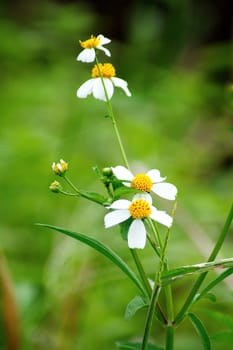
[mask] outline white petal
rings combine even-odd
[[[102,83],[101,78],[95,78],[95,80],[93,84],[93,96],[97,99],[99,99],[103,101],[107,101],[106,100],[104,89]]]
[[[102,46],[99,46],[98,49],[104,51],[107,56],[110,57],[111,55],[110,51]]]
[[[177,192],[177,188],[173,184],[167,183],[158,183],[153,185],[152,190],[155,193],[159,196],[166,199],[171,200],[175,200]]]
[[[118,87],[122,88],[124,92],[125,92],[127,96],[131,96],[131,94],[127,86],[128,86],[128,83],[122,79],[115,77],[111,78],[111,81],[112,79],[114,85],[117,87]]]
[[[104,90],[101,78],[95,78],[95,80],[93,88],[93,96],[97,99],[99,99],[103,101],[106,101],[105,91]],[[113,85],[110,79],[106,78],[103,78],[105,86],[109,100],[112,96],[113,95],[114,89]]]
[[[125,210],[127,209],[123,210],[116,210],[109,213],[105,215],[104,220],[104,224],[106,228],[108,228],[116,225],[122,222],[127,220],[130,216],[130,214],[129,210]]]
[[[152,207],[152,212],[150,216],[150,218],[151,218],[156,221],[166,226],[166,227],[170,227],[172,224],[173,220],[171,216],[169,215],[164,211],[157,210],[155,207]]]
[[[97,38],[100,40],[100,44],[101,46],[107,44],[111,42],[111,40],[107,38],[100,34],[99,36],[98,34]]]
[[[78,55],[77,60],[80,61],[87,63],[93,62],[95,59],[95,52],[94,48],[90,48],[92,49],[85,49]]]
[[[145,199],[151,206],[152,202],[152,198],[150,194],[148,193],[138,193],[136,194],[135,194],[132,200],[133,201],[137,199]]]
[[[153,169],[151,170],[146,173],[151,179],[153,183],[156,183],[164,181],[166,178],[167,177],[162,178],[160,175],[160,171],[156,169]]]
[[[128,209],[131,203],[129,200],[121,199],[115,201],[108,207],[111,209]]]
[[[77,91],[77,97],[81,98],[85,98],[90,94],[92,93],[94,83],[94,79],[89,79],[89,80],[85,82],[85,83],[81,85],[79,89]]]
[[[107,90],[107,94],[109,99],[111,99],[114,91],[114,87],[112,82],[111,79],[107,78],[103,78],[106,90]]]
[[[137,219],[133,221],[129,228],[128,235],[128,244],[129,248],[133,249],[135,248],[142,249],[145,247],[146,241],[146,230],[143,222],[142,221]]]
[[[126,180],[130,182],[124,182],[123,183],[124,185],[128,187],[132,186],[131,185],[131,181],[133,180],[134,176],[128,169],[123,166],[115,166],[117,167],[112,167],[113,174],[118,178],[116,179],[122,180]]]

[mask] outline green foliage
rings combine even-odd
[[[189,313],[188,316],[190,320],[195,328],[201,339],[203,347],[204,350],[211,350],[211,346],[210,339],[206,330],[203,324],[199,318],[194,314],[193,313]]]
[[[228,276],[230,271],[232,274],[233,258],[228,258],[230,259],[223,259],[219,261],[203,263],[195,265],[185,266],[178,268],[173,270],[165,271],[162,276],[162,285],[166,285],[170,283],[175,281],[177,279],[189,276],[190,275],[198,273],[201,274],[212,270],[216,268],[222,268],[224,269],[229,267],[232,268],[227,271],[228,273],[222,276],[222,278],[215,279],[215,283],[212,282],[210,286],[209,286],[207,290],[209,290],[212,288],[224,278]]]
[[[137,311],[143,308],[148,307],[148,300],[144,299],[146,298],[142,296],[137,296],[133,298],[128,304],[125,311],[125,317],[128,321],[129,320],[134,316]]]
[[[106,257],[113,263],[119,267],[133,282],[138,287],[140,291],[145,293],[145,290],[143,286],[134,273],[128,266],[116,253],[99,241],[89,236],[67,230],[67,229],[60,228],[55,226],[44,224],[37,224],[37,225],[51,229],[62,233],[82,242],[96,250],[102,254]]]

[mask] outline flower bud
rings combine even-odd
[[[68,164],[69,163],[65,162],[62,158],[59,163],[55,163],[55,161],[52,165],[52,169],[54,173],[60,176],[63,176],[67,170],[68,168]]]
[[[50,190],[55,193],[59,193],[62,189],[62,188],[61,184],[57,181],[54,181],[54,183],[53,181],[49,187]]]
[[[102,174],[107,177],[111,177],[113,174],[112,169],[110,167],[106,167],[102,169]]]

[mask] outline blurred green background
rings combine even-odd
[[[1,2],[0,34],[1,86],[0,162],[1,214],[0,228],[1,246],[8,272],[5,276],[10,276],[19,314],[15,322],[13,317],[8,326],[2,314],[0,320],[0,349],[29,350],[113,349],[116,340],[141,339],[146,311],[140,311],[131,322],[124,319],[125,306],[135,296],[136,290],[124,276],[102,256],[72,239],[36,226],[38,222],[51,224],[91,235],[110,246],[134,268],[128,249],[117,228],[107,230],[103,228],[104,209],[82,199],[69,198],[51,193],[48,188],[55,178],[50,165],[63,157],[69,164],[69,176],[79,188],[105,192],[92,168],[96,165],[100,168],[122,164],[121,156],[104,103],[90,97],[84,100],[76,99],[76,89],[90,77],[91,66],[75,61],[80,50],[79,41],[100,33],[113,40],[109,47],[112,53],[111,61],[116,68],[118,78],[126,79],[133,96],[128,99],[120,89],[116,89],[112,103],[132,169],[160,169],[162,175],[179,188],[178,208],[169,247],[169,261],[172,268],[205,260],[223,225],[232,201],[233,174],[232,59],[232,24],[231,1],[212,2],[176,0],[112,2],[95,1],[38,1],[13,0]],[[233,342],[233,280],[229,279],[215,290],[217,302],[201,301],[194,309],[204,321],[213,341],[213,349],[228,349]],[[202,346],[190,324],[186,320],[177,331],[176,350],[192,350]],[[190,277],[174,284],[175,308],[177,312],[194,280]],[[146,249],[139,253],[151,278],[158,264],[148,244]],[[221,251],[221,257],[232,257],[232,229]],[[20,334],[20,345],[10,345],[9,326]],[[163,330],[156,328],[152,339],[161,345],[164,339]],[[161,200],[159,207],[171,210],[171,204]],[[5,302],[2,290],[1,311]],[[9,313],[15,310],[10,302]]]

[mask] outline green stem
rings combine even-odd
[[[149,282],[143,267],[139,258],[136,250],[134,249],[130,249],[132,255],[136,266],[139,274],[147,293],[147,297],[150,297],[151,295],[152,289]],[[156,308],[156,314],[159,320],[162,324],[166,324],[167,322],[167,320],[159,303],[157,303]]]
[[[150,285],[147,277],[145,272],[138,255],[136,250],[134,249],[130,249],[130,251],[132,255],[136,266],[139,274],[144,285],[147,291],[147,295],[150,296],[151,294],[152,289]]]
[[[173,350],[174,340],[174,327],[173,323],[174,317],[174,310],[172,292],[171,285],[167,285],[165,288],[165,295],[167,308],[167,312],[168,320],[166,330],[166,350]],[[161,254],[160,266],[157,279],[158,283],[158,285],[161,285],[161,276],[163,271],[168,269],[168,264],[166,260],[167,251],[169,238],[170,236],[170,228],[168,228],[166,234]],[[176,204],[175,202],[172,213],[172,217],[174,217],[175,212],[176,208]],[[159,234],[158,230],[157,231]]]
[[[182,321],[189,309],[192,304],[196,294],[198,291],[206,276],[208,272],[203,272],[197,279],[185,302],[179,313],[177,315],[175,319],[175,324],[177,325]],[[233,220],[233,205],[232,205],[226,220],[224,226],[214,247],[209,257],[208,262],[210,262],[214,260],[219,252],[226,237],[230,228],[232,220]]]
[[[78,196],[79,198],[79,194],[75,193],[65,192],[67,191],[60,190],[59,193],[60,193],[67,196],[76,196],[77,197]]]
[[[164,287],[165,289],[166,303],[167,307],[167,311],[168,323],[173,323],[174,319],[174,310],[173,301],[171,285],[168,285]]]
[[[106,88],[102,74],[99,67],[99,63],[97,57],[96,58],[96,62],[99,75],[101,79],[104,91],[105,94],[107,107],[110,118],[111,118],[114,129],[118,142],[122,155],[125,165],[129,170],[129,164],[126,155],[123,145],[118,128],[114,115],[112,107]]]
[[[157,285],[156,287],[156,284],[152,292],[151,299],[147,315],[144,333],[141,349],[142,350],[146,350],[147,348],[148,343],[152,325],[153,317],[155,311],[155,307],[158,301],[159,296],[161,289],[161,287]]]
[[[158,249],[162,249],[163,244],[160,236],[158,228],[154,222],[150,219],[147,220],[149,223],[154,236],[155,242],[157,243],[158,247]],[[161,257],[161,252],[160,254],[158,250],[158,256]]]
[[[71,188],[78,194],[80,194],[80,193],[78,189],[69,179],[70,178],[67,178],[64,174],[63,176],[64,180],[68,183]]]
[[[174,323],[173,325],[174,319],[174,310],[172,292],[171,285],[167,285],[166,287],[165,285],[165,293],[167,310],[168,324],[166,328],[166,350],[173,350],[174,340]],[[167,270],[168,268],[167,263],[165,263],[165,269]]]
[[[158,249],[160,248],[158,247],[157,246],[157,245],[154,239],[152,239],[152,237],[148,234],[147,233],[147,238],[149,241],[151,245],[158,257],[160,257],[160,253]]]
[[[166,348],[164,349],[169,350],[173,350],[174,342],[174,326],[172,325],[168,325],[166,329]]]

